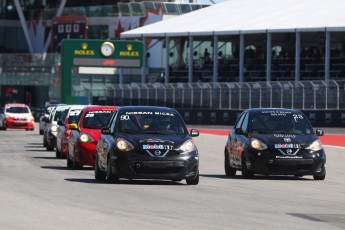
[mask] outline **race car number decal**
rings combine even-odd
[[[108,110],[104,110],[102,111],[91,111],[86,114],[85,117],[94,117],[95,114],[100,114],[109,113],[109,114],[113,112]]]
[[[69,112],[69,116],[78,116],[80,114],[81,110],[72,110]]]
[[[120,120],[128,120],[131,118],[127,115],[121,115],[120,118]]]
[[[298,119],[303,119],[303,116],[302,115],[294,114],[293,113],[293,117],[296,123]]]

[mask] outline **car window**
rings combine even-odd
[[[241,128],[242,123],[245,113],[242,113],[238,119],[237,120],[236,125],[235,123],[235,128]]]
[[[188,132],[181,117],[175,112],[149,112],[151,111],[144,112],[140,111],[136,112],[129,112],[123,111],[120,115],[118,127],[120,132],[129,133],[135,133],[158,134],[168,135],[183,134],[187,134]]]
[[[85,113],[83,121],[83,124],[82,124],[84,128],[97,129],[99,129],[103,127],[106,127],[110,118],[113,113],[113,111],[109,110],[101,110],[99,111],[89,111]]]
[[[116,132],[115,131],[117,116],[118,115],[117,110],[111,119],[109,124],[107,125],[109,126],[112,133]]]
[[[305,116],[299,113],[295,113],[290,111],[264,111],[255,114],[252,118],[251,121],[252,132],[257,133],[271,134],[275,133],[286,134],[309,134],[313,133],[313,129]]]
[[[6,107],[6,112],[9,113],[29,113],[29,109],[26,107],[8,107],[7,109]]]
[[[242,125],[241,126],[242,130],[246,132],[248,127],[248,115],[246,112],[243,117],[244,117],[243,120]]]
[[[57,109],[54,115],[54,116],[53,120],[55,121],[59,121],[64,120],[67,115],[68,111],[68,108],[64,109]]]

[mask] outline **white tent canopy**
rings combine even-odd
[[[223,35],[271,32],[315,31],[345,31],[345,13],[344,15],[345,4],[345,0],[229,0],[186,14],[142,27],[121,33],[121,38],[160,37],[188,36],[211,35]]]

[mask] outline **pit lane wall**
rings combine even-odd
[[[177,109],[188,125],[228,125],[233,126],[238,116],[243,110],[223,110],[187,109]],[[301,110],[308,118],[314,127],[345,127],[345,110]]]

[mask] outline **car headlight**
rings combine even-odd
[[[119,150],[124,151],[129,151],[135,148],[133,146],[131,143],[124,139],[120,138],[118,138],[117,141],[116,145]]]
[[[29,116],[28,118],[29,122],[34,121],[34,117],[33,116]]]
[[[322,149],[323,148],[321,142],[319,140],[315,140],[312,144],[307,147],[307,149],[309,149],[313,151],[317,151]]]
[[[184,152],[188,152],[195,151],[196,149],[196,147],[193,141],[193,139],[192,141],[191,139],[186,141],[181,145],[180,150],[182,150]]]
[[[53,132],[57,132],[58,128],[58,126],[56,125],[52,125],[51,128],[52,133]]]
[[[261,141],[255,138],[252,138],[250,144],[251,147],[257,150],[263,150],[267,149],[267,145],[265,144]]]
[[[86,143],[93,142],[94,140],[91,136],[85,133],[81,133],[80,138],[79,136],[80,141]]]

